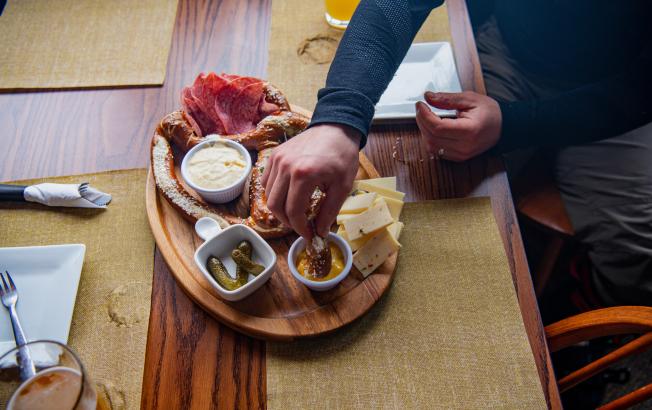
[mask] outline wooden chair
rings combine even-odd
[[[574,234],[570,220],[566,212],[560,193],[555,184],[550,169],[549,161],[545,155],[538,155],[533,158],[519,175],[512,179],[512,185],[517,211],[522,218],[546,237],[546,244],[541,259],[532,272],[536,295],[541,296],[545,287],[548,282],[562,251]]]
[[[621,306],[590,311],[565,319],[545,327],[546,338],[551,352],[555,352],[581,342],[601,337],[631,334],[640,334],[640,336],[601,358],[558,380],[559,391],[563,392],[590,378],[620,360],[646,350],[652,347],[652,307],[630,306]],[[601,407],[600,410],[624,409],[652,398],[652,383],[625,395]]]

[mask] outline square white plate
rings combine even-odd
[[[392,80],[376,106],[374,121],[401,120],[415,118],[416,114],[415,109],[416,102],[425,100],[423,96],[426,91],[441,92],[461,92],[461,87],[450,43],[446,42],[432,42],[430,43],[416,43],[411,46]],[[441,110],[431,107],[432,111],[443,117],[454,117],[457,113],[453,110]]]
[[[28,341],[47,339],[67,343],[85,252],[85,244],[68,244],[63,245],[24,247],[0,248],[0,269],[3,273],[6,269],[11,275],[18,291],[17,312]],[[15,347],[15,343],[8,311],[0,305],[0,355]]]

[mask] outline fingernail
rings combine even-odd
[[[433,92],[429,91],[428,90],[425,94],[426,97],[431,99],[435,99],[437,96],[437,94]]]

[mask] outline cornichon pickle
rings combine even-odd
[[[209,256],[207,263],[207,269],[215,279],[221,286],[227,290],[235,290],[247,283],[246,282],[246,277],[244,283],[237,278],[235,279],[230,276],[227,270],[223,264],[220,259],[214,256]]]
[[[251,257],[252,253],[251,244],[247,241],[242,241],[237,248],[233,250],[231,255],[238,268],[238,272],[243,271],[252,275],[256,276],[264,271],[265,267],[252,261]]]
[[[250,242],[246,240],[242,240],[237,246],[236,249],[237,249],[244,253],[247,257],[251,258],[252,254],[252,246]]]
[[[248,272],[244,269],[236,262],[236,279],[243,285],[248,282]],[[238,251],[242,253],[251,257],[252,253],[252,246],[248,241],[244,240],[239,243],[234,251]],[[233,258],[233,253],[232,256]]]

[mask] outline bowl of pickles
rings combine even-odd
[[[248,296],[267,282],[273,271],[276,264],[276,254],[269,244],[252,229],[244,225],[236,224],[222,229],[216,221],[210,218],[202,218],[195,224],[195,231],[205,241],[195,252],[194,260],[202,273],[223,299],[230,301],[238,301]]]

